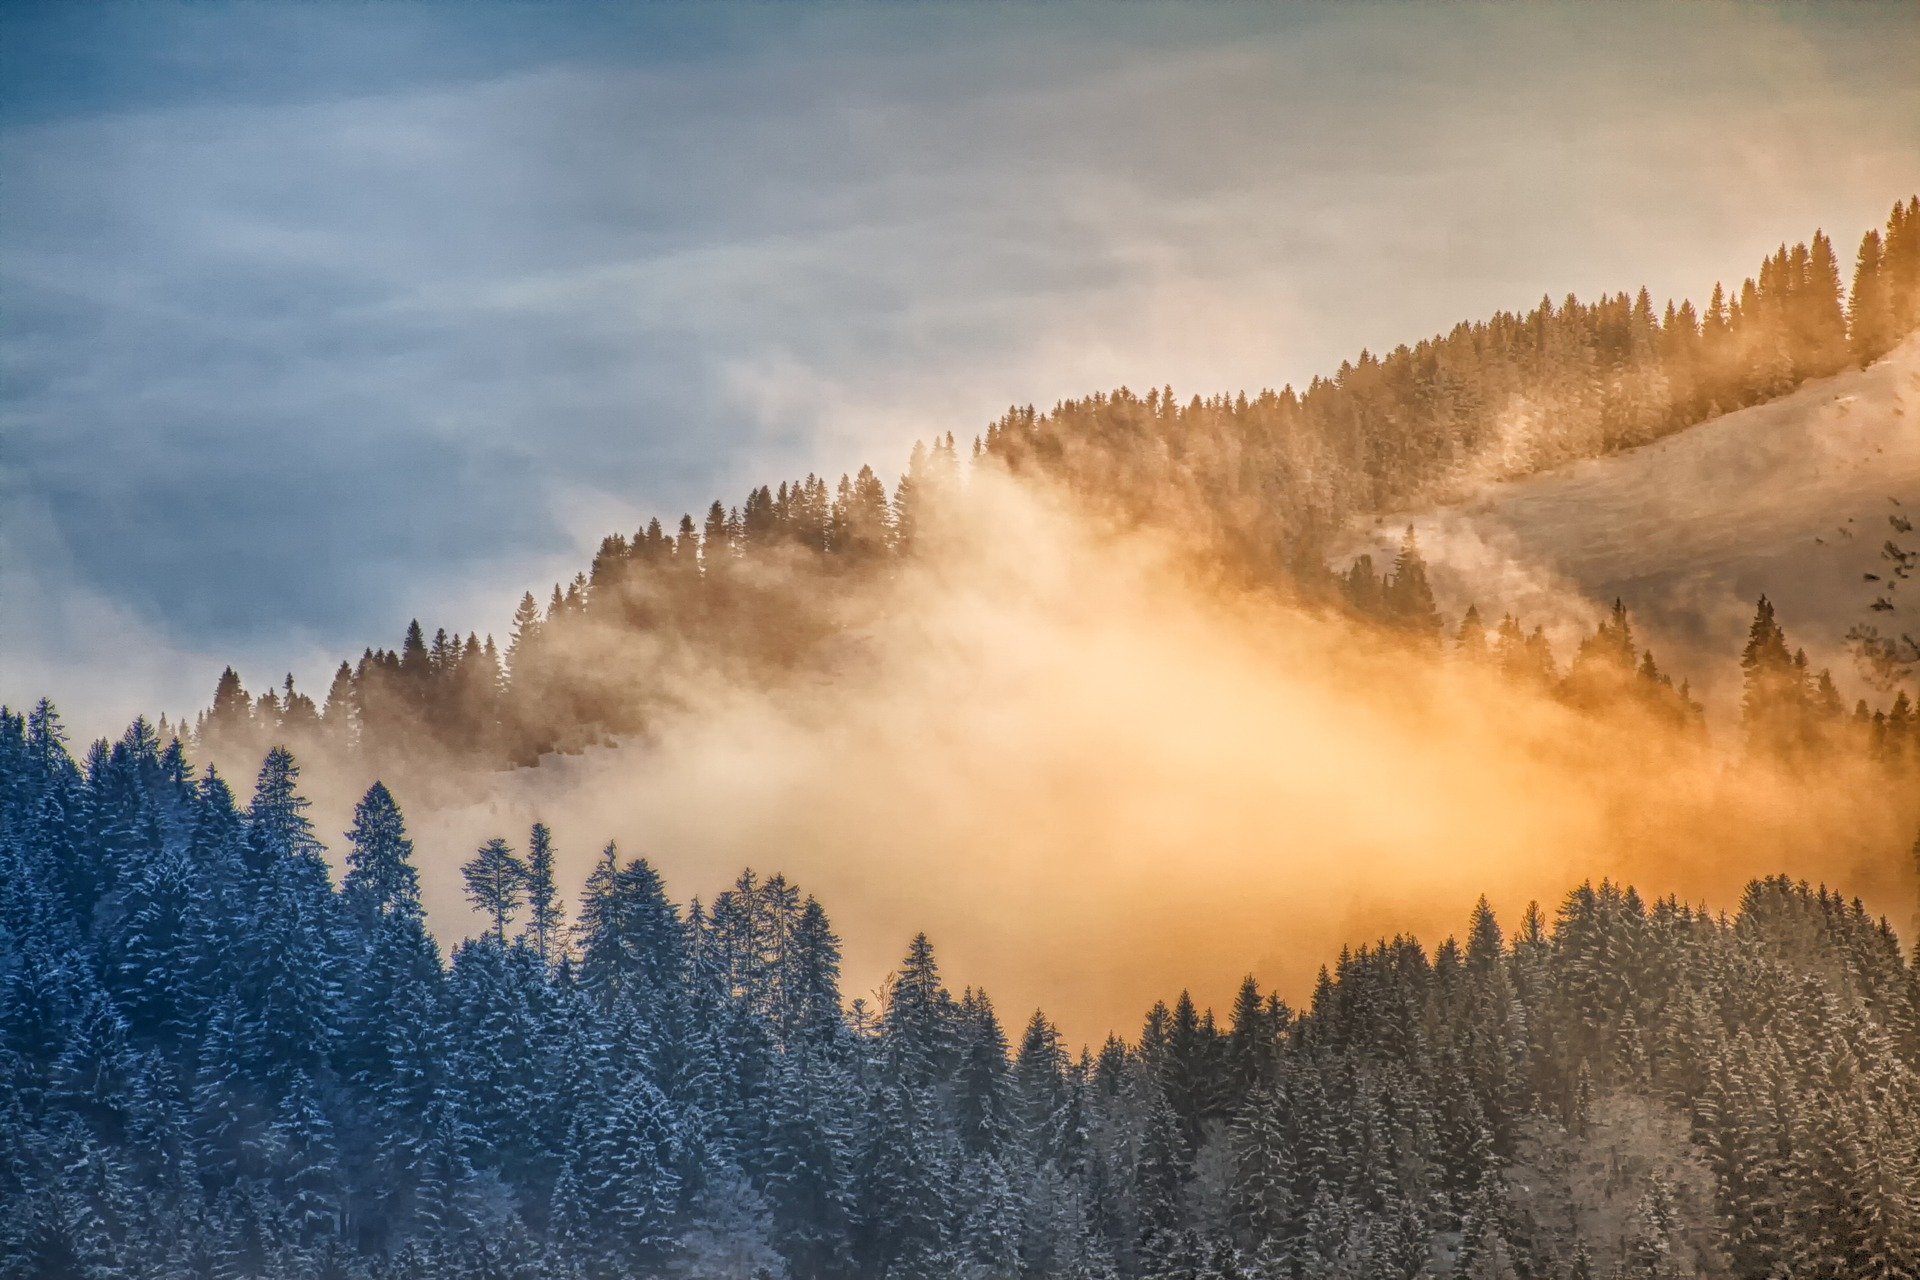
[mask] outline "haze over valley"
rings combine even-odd
[[[1920,9],[1889,5],[1022,5],[186,4],[0,5],[0,1179],[1,1280],[1913,1280],[1920,1264]]]

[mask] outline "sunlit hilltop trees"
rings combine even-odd
[[[506,642],[410,625],[398,650],[372,649],[338,668],[320,705],[287,682],[252,699],[230,671],[197,728],[210,743],[230,742],[253,754],[282,739],[399,758],[425,745],[490,766],[644,731],[671,702],[688,654],[739,679],[765,679],[828,660],[860,588],[912,556],[934,512],[963,510],[971,469],[992,466],[1058,489],[1087,514],[1166,532],[1212,570],[1251,586],[1353,604],[1360,616],[1425,610],[1412,595],[1391,602],[1370,593],[1388,581],[1412,592],[1415,576],[1355,566],[1333,583],[1321,549],[1353,517],[1447,496],[1465,485],[1631,448],[1882,354],[1920,326],[1920,196],[1863,239],[1850,280],[1828,236],[1775,251],[1736,291],[1716,286],[1707,304],[1656,303],[1645,289],[1590,300],[1545,298],[1531,312],[1500,314],[1381,356],[1368,352],[1302,389],[1181,399],[1168,387],[1139,394],[1124,388],[1040,410],[1011,408],[967,448],[948,436],[915,448],[892,492],[870,466],[833,483],[813,475],[753,489],[742,503],[604,538],[589,570],[519,603]],[[1881,657],[1907,657],[1896,636],[1862,638]]]

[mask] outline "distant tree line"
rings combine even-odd
[[[1634,715],[1703,740],[1708,736],[1703,710],[1686,679],[1675,680],[1640,643],[1626,604],[1620,600],[1563,662],[1543,629],[1508,613],[1491,621],[1472,605],[1454,626],[1438,610],[1414,531],[1409,527],[1391,563],[1383,572],[1363,553],[1344,572],[1328,573],[1312,586],[1319,603],[1339,610],[1417,653],[1486,670],[1589,716],[1622,723]],[[1738,661],[1743,675],[1738,741],[1748,759],[1793,765],[1869,760],[1880,765],[1893,803],[1920,794],[1920,711],[1904,688],[1879,708],[1860,698],[1848,707],[1830,670],[1812,670],[1804,649],[1791,645],[1770,601],[1762,596]],[[443,727],[433,741],[487,763],[511,724],[513,685],[500,677],[489,647],[471,641],[456,646],[442,634],[427,646],[415,626],[396,660],[374,667],[389,742],[417,741],[418,724]],[[201,745],[259,750],[269,741],[303,743],[323,750],[384,732],[365,718],[367,703],[349,703],[338,687],[323,710],[289,689],[251,699],[230,668],[222,678],[213,709],[197,726]],[[538,648],[553,617],[565,626],[572,606],[563,596],[558,613],[531,622],[515,636],[514,653]],[[589,668],[570,685],[583,688],[603,666],[576,653],[573,660]],[[163,720],[158,731],[163,738],[176,731]]]
[[[556,885],[551,834],[487,841],[465,868],[485,929],[444,958],[422,920],[413,846],[396,799],[378,783],[359,802],[333,877],[285,749],[268,752],[248,804],[142,721],[74,761],[50,705],[0,715],[0,1275],[114,1280],[135,1277],[937,1280],[959,1277],[1347,1280],[1737,1277],[1741,1280],[1905,1280],[1920,1272],[1920,970],[1888,924],[1829,891],[1774,878],[1750,884],[1731,919],[1609,883],[1575,888],[1550,916],[1531,906],[1510,933],[1482,901],[1462,937],[1430,948],[1403,936],[1340,954],[1299,1011],[1248,979],[1222,1017],[1184,995],[1151,1008],[1136,1039],[1078,1049],[1040,1012],[1008,1025],[983,990],[949,988],[926,937],[916,937],[875,1002],[843,999],[839,942],[823,907],[782,877],[746,873],[709,903],[676,904],[651,864],[607,847],[583,887]],[[1772,632],[1756,622],[1754,670],[1780,667]]]
[[[845,600],[912,552],[939,511],[961,505],[971,468],[994,465],[1065,488],[1086,509],[1173,533],[1206,562],[1260,586],[1352,602],[1362,617],[1407,606],[1371,596],[1366,570],[1329,573],[1321,546],[1351,518],[1445,494],[1464,481],[1518,474],[1634,446],[1881,355],[1920,326],[1920,196],[1895,206],[1885,229],[1862,238],[1848,291],[1834,247],[1825,235],[1774,253],[1735,291],[1717,287],[1702,310],[1685,301],[1657,310],[1648,292],[1542,303],[1527,314],[1504,313],[1379,357],[1369,352],[1303,389],[1181,401],[1167,387],[1139,396],[1125,388],[1037,410],[1011,408],[965,451],[949,436],[916,447],[892,492],[870,466],[831,484],[817,475],[753,489],[743,503],[605,538],[588,570],[540,601],[529,592],[518,605],[507,642],[410,625],[398,650],[372,649],[340,666],[321,702],[292,685],[250,696],[230,670],[195,728],[210,742],[253,752],[282,739],[397,760],[424,747],[494,765],[644,731],[675,698],[676,681],[691,660],[751,680],[826,661],[847,624]],[[1889,668],[1909,655],[1899,639],[1866,628],[1856,637],[1864,655]]]
[[[1304,389],[1181,400],[1167,387],[1138,396],[1127,389],[1060,404],[1044,414],[1030,407],[1011,409],[985,434],[984,451],[1014,467],[1059,479],[1093,502],[1133,519],[1194,530],[1256,573],[1294,565],[1350,518],[1445,494],[1461,481],[1517,475],[1642,444],[1718,414],[1784,394],[1803,381],[1876,359],[1920,325],[1920,197],[1894,207],[1885,237],[1871,231],[1861,240],[1849,306],[1840,263],[1827,236],[1777,251],[1732,294],[1718,284],[1703,310],[1686,301],[1657,308],[1647,289],[1584,302],[1570,295],[1556,306],[1550,296],[1525,315],[1506,312],[1381,356],[1367,352]]]
[[[1554,695],[1569,705],[1598,714],[1640,710],[1684,730],[1704,733],[1703,711],[1684,678],[1678,685],[1639,644],[1627,606],[1617,599],[1608,615],[1582,640],[1563,672],[1542,626],[1528,628],[1510,613],[1491,624],[1471,605],[1451,634],[1436,606],[1413,530],[1409,528],[1388,572],[1379,574],[1370,555],[1363,555],[1333,581],[1344,606],[1354,614],[1427,647],[1439,647],[1457,660],[1492,667],[1519,683]],[[1743,745],[1750,755],[1776,762],[1802,763],[1864,755],[1882,762],[1894,787],[1902,792],[1920,785],[1920,712],[1905,689],[1897,689],[1886,708],[1874,708],[1862,697],[1849,709],[1829,669],[1812,670],[1805,649],[1791,645],[1770,599],[1761,596],[1740,657],[1742,684],[1740,725]]]

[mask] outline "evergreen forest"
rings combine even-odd
[[[322,698],[285,682],[255,694],[232,668],[191,723],[136,719],[118,739],[74,744],[51,701],[0,710],[0,1276],[27,1278],[705,1280],[1920,1280],[1920,953],[1911,930],[1833,888],[1768,875],[1720,911],[1605,879],[1500,920],[1484,898],[1451,938],[1385,937],[1329,957],[1299,1008],[1249,978],[1222,1011],[1170,990],[1129,1037],[1071,1044],[1043,1011],[1002,1010],[914,935],[879,993],[849,999],[830,907],[767,865],[703,901],[611,843],[582,883],[562,882],[551,830],[503,831],[474,850],[416,850],[402,807],[404,763],[424,753],[482,774],[653,730],[690,662],[754,683],[827,672],[889,578],[969,519],[970,479],[990,467],[1047,490],[1104,528],[1151,531],[1211,581],[1322,611],[1426,662],[1484,668],[1579,716],[1661,727],[1784,772],[1857,767],[1859,811],[1920,812],[1920,712],[1898,678],[1850,703],[1761,596],[1742,652],[1739,724],[1711,730],[1687,679],[1644,648],[1623,600],[1570,652],[1494,602],[1443,617],[1410,529],[1390,564],[1329,562],[1327,548],[1350,522],[1646,443],[1884,355],[1920,328],[1920,196],[1863,237],[1849,265],[1824,233],[1770,255],[1740,288],[1657,306],[1646,289],[1498,314],[1382,355],[1366,352],[1304,388],[1183,400],[1167,387],[1010,409],[975,440],[922,443],[891,487],[873,470],[757,486],[741,502],[605,538],[588,570],[519,606],[506,641],[411,624],[399,646],[343,661]],[[337,841],[312,821],[300,763],[349,758],[379,774]],[[459,868],[477,927],[459,941],[429,931],[419,892],[424,857]]]

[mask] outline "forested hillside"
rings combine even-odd
[[[1639,446],[1727,410],[1779,396],[1804,380],[1875,360],[1920,325],[1920,197],[1895,206],[1884,231],[1865,234],[1848,275],[1825,234],[1773,254],[1735,291],[1716,286],[1707,304],[1655,303],[1645,290],[1500,314],[1382,356],[1366,353],[1304,389],[1180,400],[1169,387],[1139,395],[1125,388],[1040,410],[1012,408],[967,449],[948,437],[917,448],[892,492],[871,466],[831,484],[819,475],[755,488],[738,507],[716,500],[705,514],[605,538],[590,568],[540,602],[526,594],[506,643],[412,624],[398,650],[373,649],[340,666],[323,698],[285,684],[254,697],[230,671],[196,729],[207,742],[255,755],[276,741],[397,761],[430,749],[485,764],[520,761],[646,730],[675,698],[676,677],[694,663],[758,682],[833,663],[835,644],[875,602],[867,588],[914,554],[928,523],[964,517],[969,470],[992,465],[1050,488],[1093,517],[1159,531],[1227,581],[1343,605],[1349,597],[1324,564],[1324,544],[1352,518],[1457,493],[1479,483]]]
[[[1340,550],[1390,555],[1408,522],[1415,527],[1439,602],[1457,615],[1475,598],[1544,619],[1559,636],[1594,603],[1625,597],[1643,634],[1669,664],[1693,674],[1712,711],[1726,713],[1734,690],[1718,657],[1737,648],[1756,595],[1766,592],[1818,664],[1832,665],[1843,681],[1866,690],[1920,656],[1920,606],[1910,582],[1917,558],[1912,516],[1920,501],[1920,335],[1914,335],[1869,367],[1811,381],[1786,396],[1736,411],[1639,449],[1486,486],[1459,501],[1360,522]]]
[[[1707,821],[1750,799],[1851,817],[1821,838],[1883,868],[1888,832],[1920,816],[1920,715],[1904,689],[1850,705],[1762,596],[1739,652],[1739,742],[1717,755],[1687,677],[1650,653],[1626,599],[1571,647],[1497,601],[1443,617],[1411,528],[1387,562],[1325,563],[1326,539],[1353,518],[1638,445],[1881,354],[1920,325],[1920,198],[1862,241],[1848,287],[1827,237],[1775,253],[1734,296],[1657,308],[1645,291],[1497,316],[1277,394],[1180,401],[1167,389],[1010,411],[968,449],[948,437],[918,449],[892,490],[874,472],[755,488],[743,504],[605,539],[589,573],[521,605],[507,644],[410,626],[401,647],[342,664],[321,702],[287,682],[255,697],[232,670],[193,725],[134,725],[74,757],[50,703],[0,718],[0,1276],[540,1278],[1430,1280],[1913,1280],[1920,1275],[1920,958],[1858,900],[1778,876],[1749,883],[1732,916],[1603,880],[1500,923],[1484,898],[1455,939],[1387,938],[1331,957],[1299,1009],[1249,979],[1221,1012],[1169,990],[1131,1037],[1073,1045],[1041,1011],[1000,1011],[918,935],[874,999],[847,999],[828,908],[766,864],[704,901],[609,843],[583,883],[564,883],[549,826],[417,854],[399,801],[429,812],[412,779],[499,767],[656,729],[697,672],[737,689],[855,681],[872,620],[926,599],[900,587],[938,574],[940,548],[1005,535],[989,493],[1004,475],[1106,534],[1144,533],[1208,599],[1283,598],[1285,609],[1230,617],[1308,621],[1368,655],[1375,695],[1448,688],[1426,728],[1445,750],[1445,715],[1550,709],[1552,726],[1605,727],[1589,744],[1527,739],[1588,781],[1589,751],[1644,745],[1648,762],[1696,761]],[[378,776],[332,851],[310,820],[296,759]],[[478,936],[428,932],[417,867],[461,863]],[[1606,760],[1634,801],[1653,790],[1631,761]],[[254,779],[239,799],[219,770]]]
[[[548,832],[489,842],[465,866],[469,893],[491,926],[444,957],[422,924],[413,847],[395,797],[376,784],[359,804],[334,884],[287,751],[267,755],[247,804],[142,722],[73,761],[51,706],[0,717],[0,1274],[24,1277],[895,1277],[1481,1278],[1726,1276],[1754,1280],[1894,1280],[1920,1273],[1920,970],[1888,924],[1832,892],[1778,879],[1754,881],[1731,917],[1590,883],[1504,927],[1484,905],[1437,947],[1399,936],[1337,957],[1299,1011],[1248,982],[1220,1015],[1181,995],[1148,1011],[1138,1037],[1086,1050],[1064,1043],[1042,1012],[999,1015],[986,991],[949,988],[926,937],[914,937],[878,1004],[842,1003],[838,942],[824,907],[779,876],[746,873],[709,903],[676,903],[650,864],[609,846],[585,885],[556,885]]]

